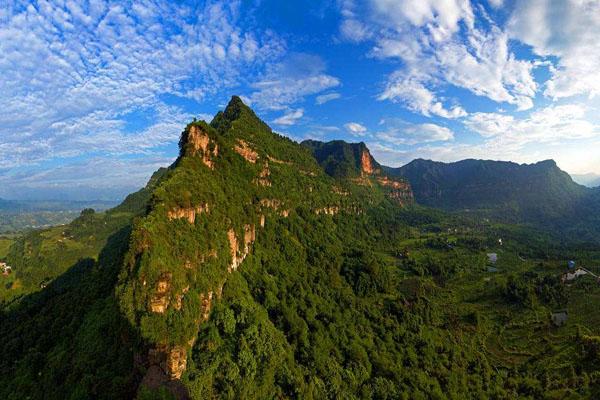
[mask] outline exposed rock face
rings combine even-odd
[[[209,211],[209,207],[208,204],[203,204],[193,208],[194,207],[184,208],[175,208],[168,211],[167,214],[169,220],[178,219],[182,218],[187,219],[190,224],[194,224],[197,214],[205,213]]]
[[[343,196],[347,196],[350,194],[348,193],[350,192],[346,191],[340,187],[334,185],[332,189],[333,193]]]
[[[373,185],[373,183],[371,179],[370,180],[368,176],[363,175],[363,176],[355,178],[352,179],[352,182],[356,184],[361,186],[372,187]]]
[[[232,261],[230,266],[228,270],[231,272],[235,271],[243,261],[248,254],[250,250],[250,246],[255,240],[255,225],[246,224],[244,227],[244,233],[243,240],[242,244],[244,248],[240,249],[240,243],[236,237],[234,229],[230,229],[227,234],[230,246],[230,250]]]
[[[157,313],[164,313],[166,310],[169,303],[169,293],[171,281],[172,273],[163,273],[157,282],[155,294],[151,298],[149,306],[151,311]]]
[[[366,148],[362,150],[361,159],[361,172],[365,174],[374,174],[376,171],[373,165],[371,156],[368,150]]]
[[[392,180],[386,176],[382,176],[384,177],[378,177],[377,180],[380,185],[390,187],[397,189],[403,188],[407,186],[407,182],[401,181]]]
[[[348,214],[360,215],[364,213],[363,209],[356,205],[348,205],[343,207],[337,206],[330,206],[318,208],[313,211],[317,215],[336,215],[342,212]]]
[[[194,125],[190,127],[188,138],[188,143],[192,146],[193,154],[201,153],[203,163],[213,170],[214,167],[214,159],[218,154],[218,145],[212,142],[206,132],[199,126]]]
[[[149,350],[148,358],[151,366],[159,366],[168,379],[172,380],[176,379],[180,379],[187,366],[187,349],[183,346],[176,346],[170,347],[166,345],[158,345],[154,348]]]
[[[411,191],[409,186],[408,190],[394,190],[390,192],[388,196],[402,206],[414,203],[414,199],[412,189]]]
[[[183,292],[175,296],[175,299],[174,308],[179,311],[182,307],[184,295],[185,296],[189,290],[189,286],[187,286],[181,291]]]
[[[260,204],[262,207],[269,208],[276,210],[278,210],[282,204],[280,200],[276,199],[260,199]]]
[[[234,150],[248,161],[252,163],[256,163],[256,162],[259,157],[257,152],[250,147],[248,143],[241,139],[237,139],[237,143],[234,147]]]
[[[186,349],[182,346],[175,346],[168,351],[168,356],[166,362],[166,369],[168,374],[171,379],[180,379],[187,366],[187,353]]]
[[[227,235],[230,247],[230,252],[231,258],[232,260],[231,265],[229,268],[229,273],[233,270],[237,269],[237,258],[238,244],[234,229],[230,229],[227,233]]]
[[[284,161],[273,157],[269,155],[268,157],[267,155],[268,160],[274,162],[272,163],[281,164],[289,165],[293,164],[292,162],[288,161]]]
[[[413,203],[414,199],[412,189],[409,183],[405,181],[399,181],[390,179],[385,176],[377,178],[378,183],[385,187],[391,188],[391,190],[387,196],[401,205],[405,205]]]
[[[331,215],[335,215],[339,213],[340,211],[340,207],[338,206],[329,206],[331,207],[326,207],[320,208],[315,210],[315,214],[320,215],[320,214]]]
[[[283,205],[281,201],[277,199],[261,199],[259,205],[264,208],[269,208],[278,211],[279,215],[283,217],[288,217],[291,210],[287,209],[281,209]],[[261,228],[264,224],[264,222],[262,222],[262,217],[261,219]]]
[[[261,186],[265,186],[269,187],[271,186],[270,175],[270,171],[268,162],[265,161],[263,168],[259,174],[258,178],[256,179],[256,183]]]
[[[211,308],[212,310],[213,291],[209,291],[206,295],[204,294],[200,294],[201,306],[200,322],[204,322],[208,320],[209,319]],[[221,292],[222,290],[222,285],[220,288]]]

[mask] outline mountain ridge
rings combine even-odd
[[[553,348],[542,347],[516,369],[512,347],[506,363],[489,355],[482,341],[497,336],[489,324],[514,318],[510,308],[495,311],[508,300],[521,316],[524,305],[541,302],[540,316],[563,301],[562,286],[552,276],[522,275],[527,284],[503,276],[487,284],[486,251],[497,248],[499,236],[506,241],[502,251],[540,258],[564,256],[538,232],[521,228],[484,225],[413,204],[411,187],[405,178],[392,176],[371,157],[364,144],[340,144],[347,150],[325,149],[328,172],[307,147],[275,133],[239,100],[233,97],[232,104],[210,122],[192,121],[183,130],[178,159],[168,168],[157,171],[144,189],[129,196],[121,205],[101,214],[88,209],[70,225],[32,233],[11,247],[9,262],[16,267],[11,284],[31,275],[29,291],[5,304],[0,317],[0,370],[0,398],[134,398],[145,399],[258,398],[426,398],[432,394],[457,398],[512,398],[542,394],[544,377],[537,369],[557,353]],[[581,386],[561,369],[549,369],[554,386],[566,390]],[[586,374],[595,368],[577,342],[569,356]],[[481,287],[469,287],[474,296],[464,300],[462,282],[481,281]],[[491,297],[494,305],[470,303]],[[536,316],[535,332],[546,325]],[[519,243],[524,237],[532,243],[526,247]],[[56,265],[69,256],[70,265]],[[494,349],[503,353],[504,342]],[[567,331],[568,344],[574,336]]]
[[[520,164],[512,162],[474,159],[467,159],[451,163],[447,163],[419,158],[401,167],[395,168],[381,165],[373,158],[373,164],[383,173],[396,179],[403,179],[410,183],[416,202],[421,205],[442,209],[447,211],[478,212],[485,216],[513,222],[530,222],[554,219],[575,213],[581,202],[591,195],[590,190],[574,182],[567,173],[559,169],[554,160],[544,160],[529,164]],[[352,144],[341,141],[333,141],[325,143],[316,141],[306,141],[301,143],[312,149],[315,156],[322,166],[334,176],[355,175],[360,173],[356,157],[352,157],[348,149],[369,152],[364,143]]]
[[[387,202],[404,205],[403,188],[391,180],[362,177],[359,182],[336,182],[321,170],[313,157],[304,147],[275,133],[235,96],[222,113],[217,114],[210,124],[198,120],[187,125],[180,142],[180,155],[171,172],[154,192],[147,214],[134,228],[126,264],[117,290],[123,312],[150,348],[144,356],[149,368],[141,384],[154,389],[180,379],[188,367],[190,350],[194,345],[198,327],[207,320],[215,301],[220,298],[225,283],[249,255],[261,231],[272,222],[307,213],[317,216],[360,215],[376,204]],[[204,238],[191,247],[189,237]],[[370,159],[365,161],[369,173],[376,172],[369,165]],[[360,201],[355,191],[360,191],[363,197]]]

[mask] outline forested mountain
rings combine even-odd
[[[389,174],[406,178],[412,185],[417,202],[424,205],[454,211],[458,210],[487,211],[491,214],[515,220],[526,221],[555,218],[572,212],[582,198],[589,194],[589,189],[575,183],[568,174],[558,168],[554,161],[548,160],[529,165],[506,162],[470,159],[452,163],[446,163],[417,159],[399,168],[385,168]]]
[[[334,177],[358,177],[365,171],[372,173],[377,173],[381,172],[381,167],[377,161],[371,155],[367,147],[363,142],[357,143],[349,143],[339,140],[328,142],[322,142],[314,140],[307,140],[300,143],[304,146],[310,149],[315,157],[326,173]]]
[[[327,173],[335,177],[357,177],[365,167],[374,173],[391,177],[399,182],[404,181],[410,188],[417,204],[477,218],[487,218],[497,221],[512,223],[527,223],[556,233],[561,239],[597,242],[600,229],[597,216],[600,212],[600,204],[597,200],[598,189],[591,189],[575,183],[567,173],[559,169],[554,161],[548,160],[529,165],[509,162],[470,159],[452,163],[446,163],[420,159],[415,160],[399,168],[393,168],[380,165],[372,156],[364,143],[348,143],[341,141],[321,142],[309,139],[301,144],[310,149],[317,160]]]
[[[32,232],[12,245],[7,261],[15,267],[3,289],[0,319],[0,399],[123,398],[156,399],[250,398],[352,399],[583,398],[599,395],[598,329],[593,302],[600,301],[600,288],[588,281],[566,288],[559,279],[566,256],[594,264],[600,257],[594,249],[561,246],[549,240],[547,233],[513,225],[486,224],[414,204],[412,192],[419,193],[401,175],[378,165],[364,145],[297,143],[275,133],[235,96],[224,111],[217,114],[210,124],[196,120],[186,126],[181,136],[179,157],[171,167],[158,171],[145,189],[127,198],[123,204],[102,214],[87,209],[68,226]],[[569,323],[558,328],[551,323],[551,311],[569,307]],[[499,253],[499,263],[490,271],[486,252]]]

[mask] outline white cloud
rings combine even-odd
[[[448,110],[439,99],[437,93],[450,85],[466,89],[477,95],[486,97],[497,102],[504,102],[515,105],[520,111],[532,108],[537,86],[532,74],[533,62],[519,59],[509,50],[508,35],[491,21],[483,8],[476,8],[477,16],[468,0],[437,1],[433,0],[369,0],[361,13],[353,8],[345,19],[356,19],[358,14],[369,24],[372,34],[373,47],[369,55],[383,59],[396,59],[402,62],[402,66],[392,74],[379,98],[399,101],[412,111],[449,118],[465,116],[466,112],[458,105]]]
[[[450,129],[433,123],[414,124],[398,119],[392,119],[381,121],[382,130],[374,134],[374,137],[385,142],[396,145],[412,145],[432,142],[449,141],[454,140],[454,134]]]
[[[40,167],[19,169],[7,174],[0,174],[0,197],[9,198],[32,199],[61,199],[78,200],[101,199],[119,200],[128,194],[142,187],[154,171],[161,167],[165,167],[173,163],[173,158],[146,155],[142,157],[124,158],[108,156],[95,157],[82,161],[68,162],[57,165],[44,165]]]
[[[301,53],[293,53],[285,57],[284,61],[271,66],[261,79],[251,86],[256,90],[248,98],[251,104],[263,109],[269,109],[273,110],[284,109],[291,104],[303,100],[305,96],[317,94],[340,85],[340,79],[325,73],[325,64],[319,56]]]
[[[394,73],[389,80],[386,88],[377,99],[384,100],[401,101],[409,110],[420,113],[427,116],[434,115],[440,116],[446,118],[456,118],[463,117],[467,115],[466,111],[461,106],[454,106],[450,109],[446,109],[433,93],[428,89],[417,79],[406,77],[404,73]]]
[[[342,96],[338,93],[334,92],[333,93],[329,93],[317,96],[315,101],[317,105],[321,105],[333,100],[338,99]]]
[[[296,109],[298,110],[294,110],[290,111],[282,116],[273,121],[275,124],[288,126],[296,124],[297,120],[298,120],[303,117],[304,113],[304,109]]]
[[[597,171],[600,166],[600,157],[595,149],[600,145],[600,126],[593,124],[586,119],[591,110],[581,104],[550,105],[537,110],[521,118],[511,115],[496,113],[474,113],[462,120],[467,129],[481,136],[483,140],[476,142],[461,142],[452,140],[452,132],[442,127],[429,124],[415,125],[399,120],[382,120],[382,130],[372,136],[375,142],[371,144],[374,156],[386,165],[397,166],[409,162],[415,158],[424,158],[447,162],[457,161],[467,158],[489,159],[530,163],[549,158],[555,159],[560,166],[570,172],[582,172]],[[435,141],[444,141],[443,145]]]
[[[399,30],[403,30],[406,23],[419,27],[426,26],[435,40],[442,40],[447,38],[458,30],[458,23],[464,19],[468,23],[472,23],[472,13],[470,5],[468,1],[460,0],[449,0],[445,1],[431,0],[372,0],[371,2],[377,16],[387,24]]]
[[[587,111],[586,107],[580,104],[550,106],[531,113],[528,117],[520,119],[512,116],[494,113],[475,113],[465,120],[465,126],[485,137],[495,139],[495,143],[521,146],[528,143],[547,143],[588,138],[600,136],[600,128],[586,120],[585,116]]]
[[[356,19],[344,19],[340,27],[340,32],[342,37],[353,42],[361,42],[369,39],[372,35],[367,25],[361,22]]]
[[[514,55],[508,50],[508,36],[497,28],[493,27],[490,33],[476,32],[469,39],[469,46],[457,40],[446,43],[437,48],[437,60],[446,81],[456,86],[465,88],[478,95],[487,97],[497,102],[505,102],[516,105],[519,110],[526,110],[533,107],[533,98],[537,89],[537,85],[532,75],[533,64],[528,61],[516,60]]]
[[[509,32],[512,37],[532,46],[535,52],[541,56],[555,56],[559,59],[550,69],[551,77],[546,84],[545,95],[556,99],[578,95],[597,96],[600,92],[600,40],[600,2],[593,0],[567,0],[563,1],[543,0],[521,0],[516,2],[516,6],[509,23]]]
[[[284,43],[271,33],[246,31],[237,26],[239,1],[226,2],[211,1],[200,7],[164,2],[138,2],[133,6],[117,1],[96,1],[88,3],[41,2],[23,7],[19,6],[9,7],[0,22],[0,167],[16,167],[58,157],[69,157],[93,152],[124,153],[140,153],[176,141],[182,126],[190,116],[165,103],[162,96],[167,95],[192,98],[199,100],[253,78],[261,68],[282,55]],[[141,128],[131,130],[127,125],[127,115],[142,111],[152,115],[154,119]]]
[[[344,126],[348,132],[354,136],[365,136],[367,132],[367,128],[361,124],[356,122],[349,122],[344,125]]]

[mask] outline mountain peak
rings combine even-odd
[[[214,128],[221,133],[228,132],[233,122],[240,120],[247,126],[259,126],[264,129],[271,130],[255,113],[249,106],[247,106],[239,96],[233,95],[230,100],[224,111],[219,111],[210,124]]]
[[[232,121],[236,119],[240,116],[243,111],[249,111],[253,113],[251,109],[245,104],[239,96],[233,95],[230,100],[224,111],[224,115],[228,120]]]
[[[548,159],[547,160],[543,160],[536,163],[535,165],[551,168],[558,168],[558,166],[554,159]]]

